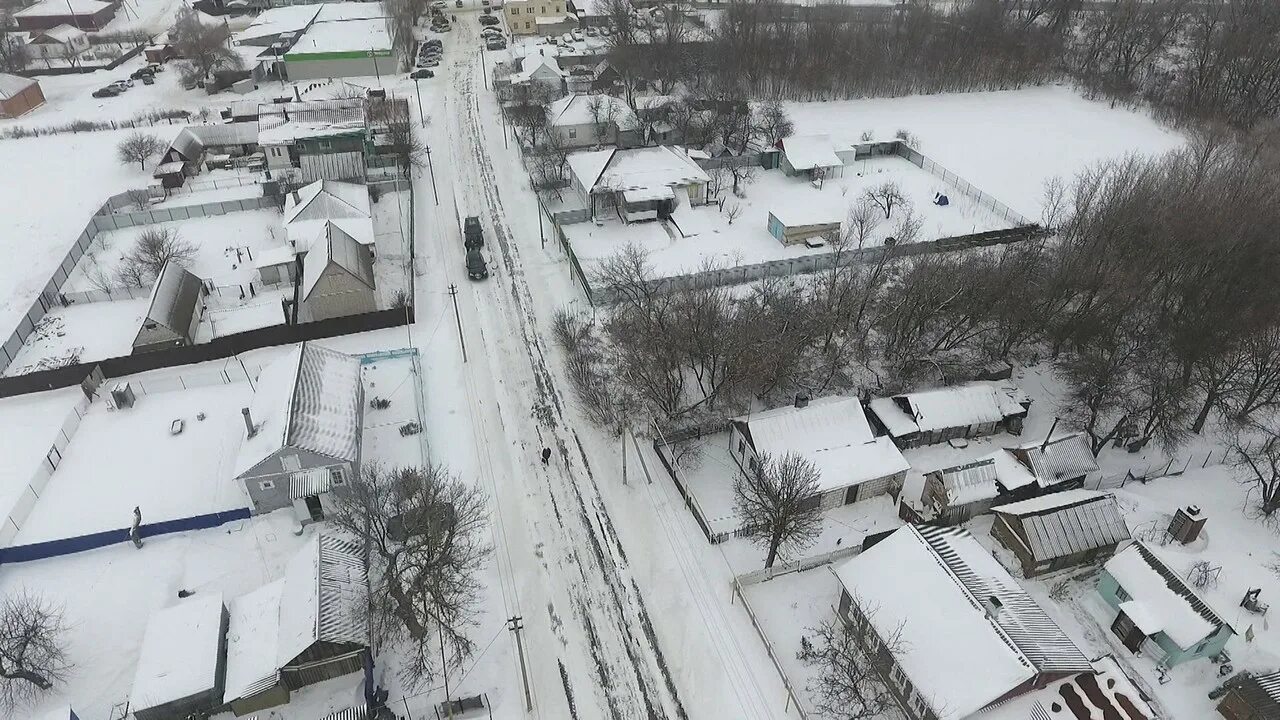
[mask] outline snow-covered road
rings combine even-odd
[[[458,304],[469,360],[458,369],[464,421],[432,441],[438,458],[485,485],[492,497],[498,581],[504,612],[525,617],[525,646],[533,693],[532,716],[547,718],[664,718],[711,717],[690,711],[687,684],[668,663],[661,636],[698,677],[713,676],[693,705],[716,707],[716,717],[764,718],[758,688],[713,595],[709,579],[698,568],[671,516],[645,529],[662,547],[636,546],[637,558],[629,559],[602,490],[618,490],[621,474],[597,452],[599,437],[578,435],[583,424],[552,366],[547,310],[569,285],[566,276],[549,288],[547,258],[533,229],[536,207],[525,178],[511,172],[515,148],[504,147],[494,99],[482,85],[477,24],[468,12],[446,38],[445,58],[426,105],[439,205],[434,205],[430,172],[417,177],[419,263],[418,298],[437,305],[420,313],[414,340],[441,342],[435,315],[453,312],[439,283],[458,285]],[[467,280],[461,234],[454,211],[455,203],[461,212],[481,215],[491,276],[481,283]],[[680,508],[656,485],[634,493],[646,511],[670,514]],[[672,566],[655,568],[654,551],[678,547]],[[519,668],[514,659],[503,684],[519,689]],[[644,596],[662,600],[661,618],[653,617]],[[553,449],[552,463],[543,467],[538,456],[544,446]],[[655,573],[667,583],[654,588]]]

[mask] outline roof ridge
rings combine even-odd
[[[297,363],[293,375],[290,392],[290,398],[285,423],[284,447],[290,446],[292,442],[294,433],[294,422],[295,408],[298,401],[298,392],[304,358],[307,350],[310,345],[306,340],[300,344]]]
[[[1163,579],[1170,590],[1182,596],[1195,611],[1206,621],[1233,629],[1227,621],[1223,618],[1175,572],[1143,541],[1137,540],[1134,544],[1146,563]],[[1169,582],[1175,582],[1182,588],[1183,592],[1179,592]]]

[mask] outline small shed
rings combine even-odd
[[[160,164],[181,163],[186,174],[193,174],[198,171],[205,148],[203,143],[197,135],[189,128],[184,127],[175,137],[161,158]]]
[[[254,261],[259,277],[260,282],[264,285],[272,285],[294,281],[297,265],[294,248],[287,246],[280,246],[263,251],[259,251]]]
[[[1207,658],[1221,653],[1228,641],[1235,633],[1234,629],[1189,586],[1179,573],[1170,568],[1151,546],[1138,540],[1105,563],[1097,585],[1099,595],[1116,612],[1110,629],[1130,651],[1142,654],[1156,663],[1169,667],[1199,658]]]
[[[1100,558],[1114,554],[1119,544],[1130,539],[1130,533],[1121,515],[1115,497],[1106,493],[1084,490],[1068,490],[992,508],[995,519],[990,534],[1019,559],[1025,577],[1032,577],[1049,572],[1091,563]]]
[[[836,210],[829,208],[820,208],[783,204],[770,211],[768,215],[768,230],[772,236],[785,245],[802,244],[814,238],[831,239],[840,234],[842,219]]]
[[[781,151],[780,165],[787,175],[807,175],[814,178],[827,177],[835,174],[836,169],[843,167],[843,162],[837,154],[829,135],[801,135],[789,137],[779,141],[778,146]]]
[[[133,342],[133,353],[187,346],[195,343],[196,334],[203,315],[206,291],[200,278],[174,262],[168,262],[162,269],[153,287],[147,312]]]
[[[1274,720],[1280,717],[1280,671],[1263,675],[1239,675],[1228,680],[1225,685],[1227,689],[1217,707],[1218,713],[1228,720]]]
[[[9,74],[0,73],[0,118],[16,118],[41,106],[45,103],[45,98],[39,84],[36,80]]]
[[[153,172],[153,178],[159,181],[160,186],[166,189],[174,189],[183,186],[187,175],[185,164],[181,161],[172,161],[159,163]]]
[[[376,283],[370,249],[358,241],[335,222],[325,222],[318,239],[312,242],[303,261],[302,276],[300,285],[301,307],[300,319],[305,322],[369,313],[377,310]]]
[[[820,473],[819,487],[822,508],[827,509],[895,492],[901,487],[910,466],[900,452],[887,437],[874,437],[860,402],[855,398],[824,398],[810,404],[803,400],[796,404],[733,419],[730,431],[730,453],[743,473],[755,472],[762,457],[778,458],[789,452],[798,454],[811,462]]]
[[[364,400],[359,359],[309,342],[299,345],[264,368],[257,379],[255,395],[250,407],[242,410],[246,424],[246,436],[240,446],[236,461],[236,478],[245,485],[255,514],[295,507],[297,493],[292,478],[297,473],[315,468],[340,469],[344,478],[355,477],[360,466]],[[310,505],[303,496],[303,506]]]
[[[1036,479],[1037,486],[1042,489],[1063,490],[1082,487],[1087,478],[1100,472],[1098,464],[1083,433],[1076,432],[1061,437],[1010,449],[1014,456],[1031,470]]]
[[[130,708],[137,720],[169,720],[195,713],[209,713],[221,705],[227,652],[226,639],[228,616],[221,593],[202,593],[153,614],[147,625],[129,699]]]
[[[986,511],[999,496],[1000,490],[997,481],[997,469],[994,457],[986,457],[967,463],[923,473],[925,479],[923,499],[925,506],[932,509],[937,520],[949,524],[958,524]]]

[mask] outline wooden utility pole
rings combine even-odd
[[[524,689],[526,704],[526,712],[532,712],[532,702],[525,655],[523,648],[522,637],[523,625],[521,616],[514,616],[508,620],[508,628],[515,633]]]
[[[465,346],[465,339],[463,333],[457,301],[457,297],[458,289],[456,284],[450,284],[449,289],[449,293],[453,301],[453,306],[455,311],[455,315],[464,363],[467,362],[467,352]]]

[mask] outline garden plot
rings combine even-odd
[[[3,375],[14,376],[73,364],[129,355],[132,350],[132,344],[148,308],[148,299],[144,298],[92,303],[84,303],[52,308],[39,323],[8,367]]]
[[[13,544],[25,544],[129,527],[134,506],[140,507],[145,524],[247,507],[247,498],[234,477],[234,458],[244,430],[241,408],[248,406],[252,393],[248,383],[236,383],[138,396],[135,407],[113,410],[103,401],[92,403],[55,472]],[[173,421],[182,421],[184,426],[178,435],[172,432]]]
[[[285,565],[310,537],[310,531],[297,538],[292,531],[297,521],[286,510],[210,529],[148,538],[140,550],[127,542],[96,550],[31,562],[6,564],[0,570],[0,593],[25,588],[64,608],[68,658],[75,665],[66,682],[22,717],[42,717],[42,713],[70,704],[81,718],[122,717],[112,706],[126,702],[148,619],[153,611],[175,604],[178,590],[194,591],[197,596],[221,592],[228,601],[282,575]]]
[[[116,158],[116,147],[126,131],[101,132],[0,141],[0,167],[22,169],[21,181],[6,182],[0,197],[0,216],[4,216],[4,231],[0,236],[0,308],[0,337],[7,337],[46,286],[91,217],[109,196],[131,188],[144,187],[151,177],[134,166],[121,165]]]
[[[909,207],[920,222],[917,241],[1009,228],[1012,223],[995,214],[938,177],[901,158],[894,156],[874,158],[841,167],[818,188],[804,177],[789,177],[780,170],[758,171],[755,180],[743,188],[745,196],[738,199],[726,190],[723,208],[712,205],[678,209],[674,222],[646,222],[625,224],[614,215],[602,213],[604,224],[582,223],[564,226],[563,230],[585,271],[631,244],[647,250],[655,275],[664,277],[696,272],[708,261],[723,269],[773,261],[797,261],[832,252],[830,247],[810,248],[802,244],[785,245],[767,231],[770,212],[795,224],[843,221],[852,205],[862,199],[868,191],[887,182],[897,183],[905,200],[886,220],[882,217],[865,244],[879,247],[887,236],[898,236],[895,225]],[[948,196],[949,205],[937,206],[932,200],[938,191]]]
[[[279,227],[279,214],[270,209],[229,213],[225,215],[102,232],[98,235],[65,284],[63,292],[99,290],[102,286],[117,287],[123,284],[117,277],[123,259],[135,246],[140,235],[149,230],[169,230],[177,232],[180,239],[194,246],[195,253],[188,269],[201,278],[219,286],[246,285],[257,280],[257,273],[252,261],[257,252],[284,245],[284,236]]]
[[[1011,91],[943,94],[833,102],[792,103],[788,106],[798,134],[828,134],[835,143],[856,143],[865,131],[877,138],[891,138],[899,129],[911,132],[920,152],[1033,220],[1041,215],[1043,180],[1058,175],[1068,180],[1092,163],[1129,154],[1158,155],[1183,145],[1185,137],[1160,125],[1145,114],[1111,107],[1107,103],[1088,100],[1066,87],[1052,86]]]

